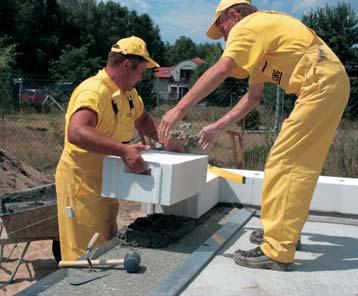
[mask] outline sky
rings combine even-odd
[[[185,36],[191,38],[195,43],[216,42],[206,37],[206,31],[212,20],[219,0],[111,0],[124,6],[128,6],[129,10],[136,10],[138,14],[147,13],[155,24],[159,27],[162,40],[166,42],[173,43],[181,36]],[[336,5],[340,0],[252,0],[252,2],[259,10],[275,10],[287,13],[301,19],[303,14],[319,7],[325,7],[327,3],[330,6]],[[358,0],[345,0],[345,2],[350,4],[353,10],[358,13]]]

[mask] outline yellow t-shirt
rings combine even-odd
[[[70,99],[66,115],[66,123],[65,142],[63,156],[67,162],[72,161],[83,169],[93,171],[101,170],[102,165],[103,155],[90,152],[68,142],[67,137],[67,131],[70,118],[75,112],[81,108],[87,108],[97,112],[98,120],[96,130],[105,136],[119,142],[127,142],[132,139],[135,126],[135,121],[142,113],[144,109],[143,102],[135,89],[124,93],[112,80],[108,75],[105,70],[100,70],[97,75],[89,78],[81,83],[74,91]]]
[[[303,55],[305,51],[312,43],[316,37],[314,33],[298,20],[286,14],[272,11],[259,11],[246,17],[235,25],[230,31],[224,52],[222,57],[230,57],[236,62],[236,67],[233,69],[232,76],[236,78],[245,78],[250,76],[249,84],[254,84],[267,82],[279,84],[285,90],[288,86],[290,77],[296,65]]]

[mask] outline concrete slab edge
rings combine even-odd
[[[248,222],[255,213],[255,211],[245,209],[240,210],[235,210],[226,223],[204,243],[183,263],[183,265],[173,272],[166,278],[148,292],[145,296],[175,296],[180,294],[183,290],[194,278],[212,259],[225,244]]]

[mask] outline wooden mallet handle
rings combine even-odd
[[[97,260],[91,260],[92,266],[112,266],[124,264],[124,259],[101,259]],[[62,268],[63,267],[88,267],[88,261],[86,260],[81,260],[77,261],[60,261],[58,266]]]
[[[96,233],[95,233],[88,244],[87,249],[88,250],[92,250],[92,249],[94,246],[100,234],[98,232]]]

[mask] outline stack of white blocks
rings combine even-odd
[[[310,208],[310,210],[324,212],[335,212],[345,214],[358,214],[358,178],[345,178],[320,176],[315,190]],[[246,184],[239,184],[222,179],[220,182],[219,199],[220,202],[237,202],[248,205],[261,206],[261,195],[264,177],[264,173],[260,171],[234,170],[227,170],[229,171],[236,172],[246,177]]]
[[[167,207],[156,206],[155,211],[167,214],[171,214],[197,218],[215,206],[216,202],[229,203],[240,203],[250,206],[261,206],[261,197],[264,175],[263,171],[255,171],[227,169],[227,171],[240,174],[245,177],[245,184],[241,184],[218,177],[212,175],[207,181],[206,187],[204,192],[183,202]],[[345,178],[321,176],[318,181],[310,208],[311,211],[358,215],[358,178]],[[141,210],[145,213],[150,213],[151,209],[148,205],[143,205]],[[213,185],[218,187],[214,190]]]
[[[219,202],[226,203],[240,203],[247,205],[260,206],[264,172],[256,171],[226,169],[231,172],[240,174],[246,178],[245,184],[236,183],[219,177],[207,172],[207,157],[203,156],[162,152],[150,152],[142,155],[152,170],[150,176],[133,174],[127,170],[120,158],[116,157],[107,157],[104,162],[102,195],[108,197],[134,200],[142,202],[142,212],[148,214],[153,212],[196,218],[202,216]],[[335,212],[345,214],[358,214],[358,179],[350,178],[324,177],[320,176],[311,205],[310,210],[325,212]]]

